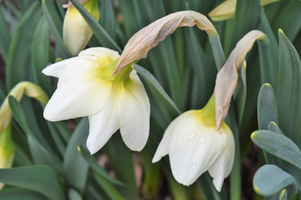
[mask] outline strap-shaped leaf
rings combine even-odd
[[[76,148],[80,145],[85,145],[87,139],[89,127],[89,123],[87,118],[81,120],[68,143],[67,148],[64,155],[63,168],[62,172],[65,178],[68,185],[81,193],[83,192],[86,184],[87,175],[89,166],[85,160],[82,157]]]
[[[1,189],[0,195],[0,199],[3,200],[15,200],[19,199],[26,200],[48,200],[46,197],[36,192],[30,190],[17,188],[6,188],[2,190]]]
[[[259,130],[261,131],[256,131],[252,133],[251,138],[254,143],[262,149],[271,154],[277,156],[277,157],[290,163],[295,166],[301,170],[301,152],[297,145],[290,139],[287,137],[283,135],[275,133],[271,131],[265,130]]]
[[[278,108],[279,126],[287,136],[298,144],[300,149],[301,139],[300,135],[301,129],[300,123],[301,119],[301,109],[300,105],[301,93],[300,86],[301,88],[301,65],[300,58],[297,51],[289,40],[285,35],[282,30],[279,30],[279,76],[278,83],[277,102]]]
[[[287,200],[287,190],[285,189],[283,189],[280,194],[279,199],[280,200]]]
[[[151,90],[159,105],[161,109],[161,110],[168,121],[171,121],[181,113],[180,111],[172,100],[167,94],[158,82],[153,75],[144,68],[136,64],[133,64],[134,68],[146,81]]]
[[[69,200],[82,200],[81,196],[80,195],[77,191],[73,189],[69,189],[68,194]]]
[[[64,59],[69,58],[70,56],[70,54],[66,48],[63,42],[62,36],[62,28],[61,29],[58,27],[62,27],[62,23],[57,19],[56,18],[58,17],[54,17],[52,16],[50,11],[54,9],[50,9],[52,5],[50,1],[42,0],[42,9],[47,21],[49,28],[55,39],[57,47],[60,53],[59,57],[60,56]],[[54,16],[56,16],[55,14]],[[56,25],[57,24],[59,25]]]
[[[253,181],[253,186],[255,191],[259,194],[265,196],[270,196],[275,194],[285,188],[288,188],[290,191],[290,195],[296,194],[298,191],[297,183],[294,177],[281,169],[275,165],[265,165],[260,168],[257,171],[254,176]]]
[[[34,2],[22,18],[14,35],[10,44],[9,51],[7,56],[6,79],[6,86],[8,90],[12,89],[15,85],[21,81],[29,79],[30,65],[30,49],[34,31],[39,20],[42,14],[40,7],[39,9],[39,4],[36,0],[35,4]]]
[[[1,26],[0,33],[0,47],[2,55],[5,61],[8,53],[8,52],[11,39],[10,32],[3,13],[2,10],[2,4],[0,4],[0,28]]]
[[[48,148],[42,145],[39,142],[29,128],[27,124],[25,116],[23,110],[21,106],[16,99],[12,96],[10,96],[9,99],[9,103],[11,111],[14,117],[18,123],[20,125],[27,135],[27,138],[29,145],[30,150],[35,164],[39,164],[48,165],[57,170],[59,170],[59,168],[57,164],[57,160],[55,158],[53,152],[51,155],[51,149]]]
[[[48,26],[46,20],[45,16],[41,16],[43,17],[40,19],[35,31],[32,43],[31,50],[31,54],[33,71],[33,75],[36,83],[43,88],[44,91],[49,95],[51,95],[52,91],[51,86],[51,82],[50,77],[48,77],[41,73],[44,68],[46,67],[49,62],[49,46],[50,34]]]
[[[46,166],[31,166],[27,167],[23,167],[7,169],[0,169],[0,182],[9,185],[31,190],[42,194],[49,199],[54,200],[65,200],[65,196],[63,192],[62,187],[59,182],[56,173],[50,167]]]
[[[88,24],[92,30],[94,34],[98,40],[102,45],[102,46],[110,48],[116,50],[120,53],[123,51],[121,49],[116,43],[103,28],[88,11],[76,0],[70,0],[72,3],[81,14]]]

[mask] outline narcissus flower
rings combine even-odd
[[[201,174],[208,170],[210,175],[213,177],[213,182],[217,190],[220,191],[223,183],[224,178],[228,176],[233,166],[235,147],[234,140],[232,132],[225,122],[222,123],[221,127],[217,132],[215,121],[214,94],[204,108],[200,110],[191,110],[182,114],[171,123],[166,130],[153,159],[153,162],[157,162],[165,155],[169,154],[170,162],[173,175],[178,182],[184,185],[189,185],[196,181]]]
[[[49,101],[44,111],[44,117],[51,121],[56,121],[85,116],[89,116],[90,127],[87,142],[87,146],[91,153],[97,152],[119,128],[125,144],[132,150],[139,151],[145,146],[148,137],[149,129],[150,106],[148,97],[142,84],[135,70],[132,69],[131,64],[122,69],[118,74],[112,76],[119,58],[119,54],[112,50],[105,48],[90,48],[79,53],[77,57],[71,58],[51,65],[44,69],[42,73],[59,78],[57,89]]]
[[[91,29],[77,9],[69,2],[70,3],[65,5],[62,7],[68,8],[65,16],[63,28],[63,37],[64,43],[71,55],[74,56],[78,54],[81,50],[83,50],[89,41],[93,34],[92,30]],[[99,17],[98,0],[78,0],[89,13],[98,21]]]

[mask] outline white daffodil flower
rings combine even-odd
[[[184,113],[179,116],[170,124],[165,132],[162,140],[159,145],[152,162],[156,162],[169,153],[170,162],[173,175],[178,182],[187,186],[196,181],[201,174],[208,170],[210,175],[213,177],[213,183],[216,189],[220,191],[225,177],[229,175],[233,165],[235,148],[234,139],[232,132],[225,122],[222,123],[221,127],[217,132],[215,126],[214,95],[212,97],[205,107],[201,110],[191,110]]]
[[[71,58],[51,65],[44,69],[42,73],[59,78],[57,89],[49,101],[44,111],[44,117],[51,121],[56,121],[79,117],[88,116],[90,125],[87,146],[92,154],[98,151],[119,128],[125,144],[132,150],[139,151],[145,146],[149,132],[150,105],[148,97],[142,84],[135,70],[129,65],[115,75],[112,75],[114,71],[119,58],[119,54],[112,50],[105,48],[90,48],[79,53],[77,57]]]

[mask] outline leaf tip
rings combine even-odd
[[[278,31],[280,34],[285,35],[282,29],[279,28]]]
[[[259,194],[261,193],[259,188],[255,185],[253,187],[255,192]]]
[[[256,132],[253,132],[251,135],[251,139],[253,140],[256,136]]]

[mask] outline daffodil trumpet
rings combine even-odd
[[[170,162],[172,173],[176,180],[180,183],[187,186],[190,185],[197,180],[199,176],[208,170],[209,174],[213,177],[213,183],[216,189],[220,191],[224,180],[230,173],[233,165],[235,148],[234,139],[232,132],[226,123],[222,122],[220,130],[216,130],[215,115],[214,94],[212,96],[207,104],[203,109],[186,111],[175,119],[168,127],[164,134],[163,138],[153,158],[152,162],[157,162],[165,155],[169,154]]]
[[[145,145],[148,137],[149,131],[150,105],[148,97],[142,84],[136,72],[130,63],[125,67],[116,75],[112,75],[120,56],[118,52],[105,48],[98,48],[90,48],[80,52],[78,56],[52,64],[44,69],[43,73],[49,76],[53,76],[58,78],[58,85],[56,90],[46,106],[44,113],[45,118],[50,121],[57,121],[80,117],[88,116],[90,125],[89,130],[89,135],[87,141],[87,147],[92,154],[98,151],[119,128],[122,137],[125,143],[131,150],[140,151]]]
[[[255,41],[257,40],[264,45],[269,42],[266,35],[260,31],[254,30],[246,34],[237,44],[226,61],[222,68],[218,73],[216,79],[216,83],[214,91],[215,97],[216,122],[216,126],[217,130],[219,130],[223,121],[227,115],[231,100],[233,94],[237,85],[238,77],[238,73],[247,54],[251,49]]]
[[[223,60],[224,58],[222,51],[220,40],[216,30],[212,23],[203,15],[194,11],[182,11],[173,13],[161,18],[145,27],[132,36],[127,43],[121,56],[117,64],[114,74],[117,74],[121,69],[134,61],[142,58],[146,58],[148,51],[154,47],[158,45],[158,43],[164,40],[167,36],[171,34],[179,27],[191,27],[195,25],[200,29],[206,31],[209,37],[212,47],[216,61],[218,61],[217,66],[221,67],[223,61],[219,62],[219,60]],[[217,57],[223,57],[222,59]]]

